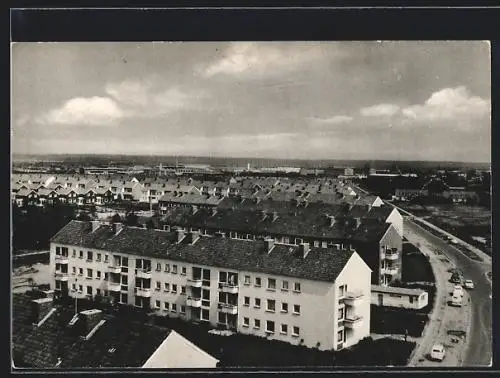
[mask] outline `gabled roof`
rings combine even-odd
[[[13,346],[15,354],[22,356],[23,363],[35,368],[55,368],[58,358],[62,358],[59,368],[105,367],[141,367],[170,333],[169,329],[130,320],[123,316],[119,317],[106,314],[104,316],[105,323],[95,332],[89,340],[82,340],[76,331],[78,323],[71,327],[67,326],[75,313],[71,310],[60,307],[39,327],[33,327],[29,319],[31,308],[31,297],[24,294],[13,294]],[[112,348],[116,349],[110,354]]]
[[[195,244],[177,243],[175,233],[171,232],[124,226],[122,230],[116,235],[112,232],[111,226],[103,225],[93,232],[90,222],[72,221],[55,235],[51,241],[55,243],[105,250],[112,252],[169,259],[177,261],[213,266],[229,269],[259,272],[322,281],[333,282],[341,271],[354,252],[350,250],[339,250],[331,248],[318,248],[312,247],[306,258],[301,257],[298,246],[291,246],[275,244],[270,254],[266,252],[264,241],[253,241],[201,236]]]

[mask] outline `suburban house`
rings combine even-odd
[[[207,236],[195,231],[187,232],[180,229],[166,231],[95,222],[71,221],[51,239],[50,266],[54,280],[51,285],[58,295],[83,296],[105,295],[114,302],[149,308],[157,313],[196,322],[204,322],[238,332],[325,350],[338,350],[355,344],[370,334],[370,292],[371,270],[354,249],[337,247],[319,248],[304,242],[297,245],[277,244],[273,239],[259,240],[241,240],[233,238]]]
[[[53,298],[40,296],[34,297],[23,294],[13,294],[13,362],[15,368],[58,368],[62,369],[93,368],[215,368],[219,361],[173,330],[133,320],[123,315],[105,313],[98,309],[83,310],[77,313],[73,310],[54,303]]]

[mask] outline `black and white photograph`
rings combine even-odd
[[[12,42],[11,47],[11,351],[13,369],[189,369],[214,371],[235,368],[434,368],[490,367],[492,363],[491,50],[489,41],[370,41]]]

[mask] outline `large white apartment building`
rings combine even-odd
[[[151,230],[114,224],[72,221],[51,239],[50,265],[54,279],[51,285],[56,292],[77,296],[94,296],[98,294],[110,297],[114,302],[150,308],[160,314],[197,322],[207,322],[214,326],[223,326],[238,332],[326,350],[337,350],[351,346],[370,334],[370,269],[353,249],[317,248],[305,243],[298,246],[276,243],[272,240],[243,240],[200,235],[195,232]]]

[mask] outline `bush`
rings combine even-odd
[[[408,330],[408,335],[415,337],[420,337],[429,318],[427,314],[422,311],[394,308],[382,307],[371,305],[370,328],[373,333],[384,334],[405,334],[405,331]]]

